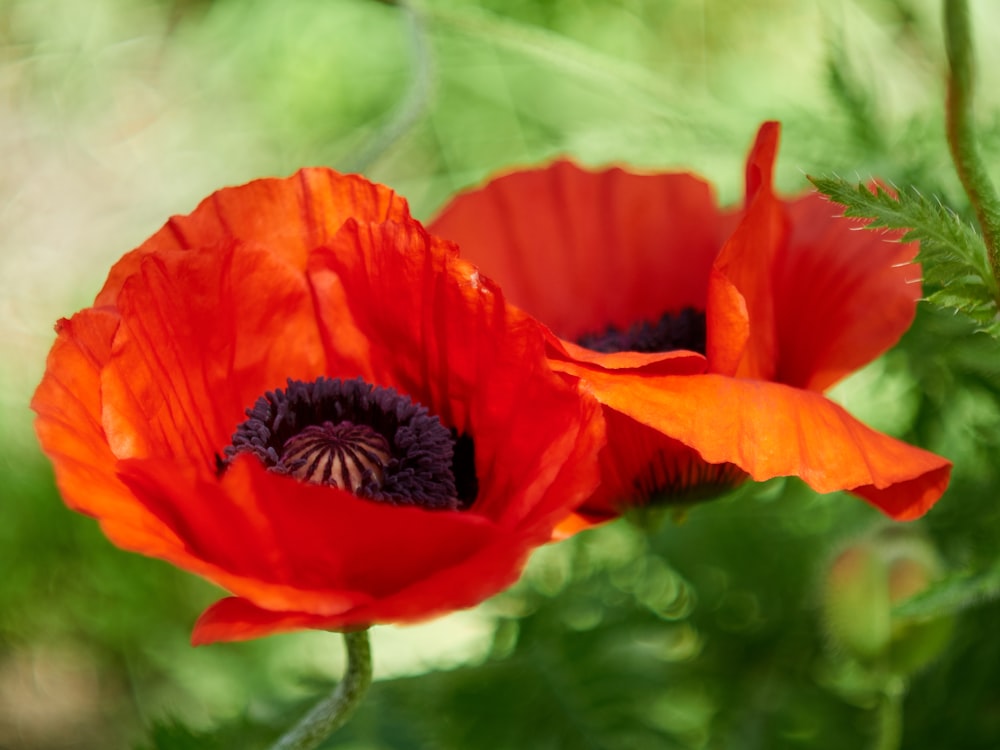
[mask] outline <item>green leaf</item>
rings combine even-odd
[[[819,191],[833,201],[844,206],[846,216],[869,219],[868,228],[906,229],[902,240],[920,242],[919,259],[923,265],[925,283],[936,290],[928,294],[927,301],[937,306],[958,310],[974,320],[980,330],[1000,339],[1000,288],[990,269],[986,248],[980,235],[954,212],[937,201],[925,197],[915,189],[900,190],[897,196],[879,185],[871,189],[864,184],[850,183],[840,178],[810,178]]]
[[[844,30],[840,29],[836,37],[831,39],[826,64],[826,81],[831,94],[848,119],[851,135],[856,142],[866,148],[878,152],[883,149],[885,140],[882,125],[885,121],[878,109],[879,98],[875,96],[871,88],[872,83],[869,76],[860,76],[852,63],[852,58],[845,45],[843,37]]]
[[[171,720],[154,724],[150,731],[148,740],[143,744],[137,746],[135,750],[223,750],[221,742],[201,733],[196,733],[177,721]]]
[[[1000,598],[1000,563],[985,571],[977,574],[966,573],[944,579],[925,591],[908,599],[897,607],[893,613],[901,617],[915,617],[928,618],[949,615],[968,608]]]
[[[184,725],[180,720],[172,718],[156,721],[149,730],[148,736],[142,743],[135,746],[135,750],[226,750],[239,747],[243,750],[262,750],[270,745],[275,736],[275,729],[252,722],[244,717],[206,731],[195,731]]]

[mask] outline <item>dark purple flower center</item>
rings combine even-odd
[[[269,470],[304,482],[341,488],[364,498],[400,505],[415,505],[430,509],[466,509],[472,504],[478,491],[472,439],[447,428],[424,407],[391,388],[377,387],[358,378],[351,380],[320,378],[312,382],[288,380],[287,388],[266,392],[246,414],[248,418],[238,426],[220,464],[220,473],[240,453],[253,453]]]
[[[577,339],[576,343],[584,347],[598,352],[609,353],[628,351],[651,353],[685,350],[706,354],[706,325],[704,312],[688,307],[677,313],[664,313],[657,322],[642,321],[634,324],[625,331],[611,324],[602,332],[584,334]]]
[[[280,460],[288,469],[291,476],[310,483],[331,485],[357,493],[370,480],[380,487],[391,455],[390,447],[386,438],[369,427],[345,421],[338,424],[330,422],[308,426],[285,442]]]

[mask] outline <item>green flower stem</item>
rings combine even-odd
[[[347,659],[347,665],[344,677],[330,696],[315,706],[303,719],[272,746],[272,750],[312,750],[337,729],[345,724],[360,703],[372,681],[371,652],[367,630],[344,633],[344,642]]]
[[[976,143],[974,126],[972,120],[973,56],[969,12],[967,0],[945,0],[944,13],[946,45],[950,68],[946,110],[948,141],[957,172],[978,218],[987,249],[990,268],[995,279],[1000,283],[1000,199],[984,165]]]
[[[898,678],[890,678],[884,687],[878,711],[879,727],[875,750],[899,750],[902,744],[903,726],[903,701],[905,694],[905,686],[902,679]]]
[[[351,158],[337,167],[345,172],[365,172],[414,126],[423,114],[431,97],[434,73],[432,56],[423,12],[407,0],[395,0],[385,3],[400,7],[406,27],[411,62],[412,76],[405,96],[390,116],[378,129],[364,147]]]
[[[426,0],[406,0],[410,5],[420,10],[432,28],[441,28],[464,35],[480,44],[486,44],[528,55],[560,72],[619,93],[623,91],[654,113],[672,122],[691,122],[690,110],[674,106],[680,95],[676,88],[664,84],[663,78],[651,74],[640,66],[622,62],[621,58],[598,52],[561,34],[516,21],[473,4],[443,3]]]

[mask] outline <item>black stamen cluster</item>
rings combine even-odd
[[[661,453],[648,464],[644,471],[633,480],[634,494],[630,501],[638,498],[645,504],[653,506],[673,506],[690,505],[715,498],[741,484],[747,477],[746,473],[732,463],[708,464],[698,460],[678,459]]]
[[[586,348],[603,353],[630,351],[645,353],[653,353],[685,350],[706,354],[706,325],[704,312],[688,307],[677,313],[664,313],[657,322],[644,321],[634,324],[625,331],[611,324],[604,332],[585,334],[577,339],[577,343]]]
[[[354,494],[362,497],[402,505],[415,505],[430,509],[464,509],[475,499],[476,481],[471,447],[456,451],[455,435],[424,407],[390,388],[374,386],[361,379],[344,380],[321,377],[311,382],[289,380],[286,388],[269,391],[246,411],[247,419],[237,427],[222,463],[222,470],[239,453],[253,453],[271,472],[291,474],[297,467],[284,464],[282,457],[286,442],[311,426],[347,422],[368,427],[385,438],[391,453],[380,481],[373,475],[366,476]],[[462,479],[456,487],[456,473]]]

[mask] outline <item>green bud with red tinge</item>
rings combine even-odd
[[[833,560],[826,572],[823,593],[823,613],[826,626],[836,645],[862,664],[881,666],[900,676],[908,676],[926,665],[943,651],[953,627],[953,617],[919,618],[897,616],[893,611],[896,606],[927,589],[939,578],[941,571],[940,559],[930,542],[917,531],[904,527],[884,527],[846,546]]]

